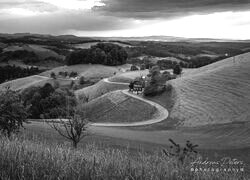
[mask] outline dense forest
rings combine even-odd
[[[8,62],[10,60],[21,60],[25,63],[34,63],[39,62],[39,59],[37,55],[33,52],[32,52],[25,50],[17,50],[15,51],[11,51],[3,52],[1,53],[0,51],[0,62]]]
[[[66,58],[67,65],[82,64],[90,64],[88,63],[95,64],[102,64],[112,66],[125,64],[127,60],[128,56],[126,50],[122,47],[118,45],[109,43],[98,43],[97,45],[93,46],[89,49],[86,49],[75,51],[69,54]]]
[[[4,83],[3,82],[15,79],[29,76],[41,73],[42,71],[35,67],[25,68],[18,67],[14,66],[7,65],[7,66],[0,67],[0,83]]]

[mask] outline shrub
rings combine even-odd
[[[150,86],[146,86],[144,90],[144,95],[147,96],[154,96],[162,94],[164,91],[165,93],[166,87],[165,85],[158,86],[160,85],[148,85]]]
[[[135,71],[139,70],[137,66],[133,65],[132,65],[130,69],[130,71]]]
[[[176,74],[173,74],[173,75],[169,72],[168,71],[164,71],[162,74],[163,78],[167,81],[169,80],[176,79]]]
[[[182,73],[182,69],[180,65],[178,63],[173,69],[173,74],[180,75]]]
[[[144,95],[147,96],[153,96],[161,94],[166,90],[166,86],[164,81],[162,81],[162,73],[161,75],[160,70],[158,66],[155,66],[150,69],[150,80],[149,84],[145,87],[144,91]]]
[[[56,76],[54,72],[51,72],[50,77],[54,79],[56,79]]]
[[[183,166],[185,162],[191,162],[198,158],[198,153],[196,149],[199,146],[197,145],[193,145],[190,141],[186,141],[186,145],[183,148],[173,140],[171,139],[169,139],[170,143],[171,143],[170,150],[169,152],[164,149],[163,148],[163,152],[166,156],[175,157],[178,162],[178,166]]]
[[[85,83],[85,79],[84,76],[81,76],[79,80],[79,84],[82,85]]]
[[[83,93],[79,95],[78,98],[82,103],[88,103],[89,101],[89,96],[88,96]]]
[[[145,70],[146,69],[146,65],[145,64],[141,64],[140,69],[141,70]]]
[[[69,77],[73,77],[73,78],[78,76],[78,74],[79,73],[72,71],[69,76]]]

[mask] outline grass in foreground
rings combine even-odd
[[[197,174],[195,175],[190,172],[190,167],[188,164],[182,167],[178,166],[175,158],[168,157],[160,152],[156,152],[153,154],[147,154],[139,151],[136,155],[131,155],[128,150],[120,150],[109,148],[103,149],[93,144],[86,145],[84,149],[75,150],[70,148],[66,145],[50,145],[43,141],[38,141],[38,139],[34,138],[27,140],[27,137],[17,138],[15,137],[11,140],[4,138],[0,138],[0,179],[108,179],[140,179],[142,180],[151,179],[155,180],[160,179],[216,179],[220,180],[227,179],[245,179],[237,174],[227,174],[221,173],[207,174]]]

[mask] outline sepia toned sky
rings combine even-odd
[[[17,33],[24,32],[48,34],[72,34],[80,36],[122,36],[126,37],[135,36],[146,36],[159,35],[198,38],[214,38],[237,39],[250,39],[250,0],[0,0],[0,33]]]

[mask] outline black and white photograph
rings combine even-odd
[[[0,180],[250,180],[250,0],[0,0]]]

